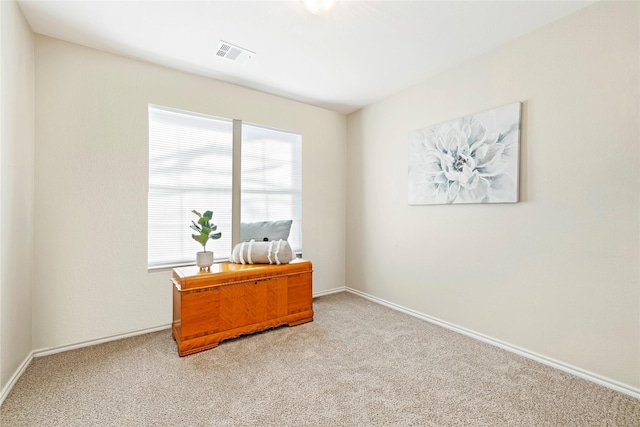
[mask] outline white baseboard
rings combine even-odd
[[[84,341],[72,344],[41,349],[34,350],[32,353],[32,357],[40,357],[67,351],[95,345],[130,337],[155,332],[171,328],[171,323],[150,328],[132,331],[125,333],[113,335],[91,340]],[[316,297],[345,291],[346,287],[340,287],[314,293],[312,297]]]
[[[170,328],[172,324],[168,324],[139,330],[132,331],[125,333],[108,336],[97,339],[80,342],[72,344],[36,350],[32,351],[13,375],[8,383],[0,391],[0,406],[2,404],[15,384],[35,357],[40,357],[99,344],[139,335],[165,330]]]
[[[620,392],[640,400],[640,389],[610,379],[518,347],[470,330],[424,314],[346,286],[314,293],[312,297],[317,297],[346,291],[382,305],[479,340],[541,363]],[[171,324],[158,326],[105,337],[93,340],[89,340],[67,345],[35,350],[28,355],[0,392],[0,404],[1,406],[15,384],[30,364],[34,357],[39,357],[90,346],[135,336],[169,329]]]
[[[80,342],[72,344],[36,350],[33,351],[33,357],[40,357],[86,347],[130,337],[136,336],[168,329],[171,328],[171,324],[167,324],[154,327],[137,330],[128,332]]]
[[[633,397],[640,400],[640,389],[628,385],[553,359],[530,351],[473,331],[427,315],[371,295],[353,288],[345,287],[346,291],[382,305],[454,331],[527,358],[587,380]]]
[[[313,298],[332,294],[337,293],[343,292],[347,290],[346,286],[341,286],[343,287],[334,288],[327,290],[313,293]]]
[[[0,391],[0,406],[2,404],[15,384],[35,357],[40,357],[82,348],[135,336],[165,330],[171,328],[171,323],[150,328],[132,331],[125,333],[117,334],[96,339],[79,342],[71,344],[47,348],[38,349],[31,352],[23,362],[20,367],[13,375],[8,383]],[[345,291],[346,287],[340,287],[314,293],[312,297],[316,297]]]
[[[4,401],[9,394],[15,384],[25,371],[33,359],[33,352],[31,352],[25,359],[20,366],[14,373],[6,385],[0,391],[0,407]]]
[[[144,334],[165,330],[171,328],[171,323],[150,328],[132,331],[125,333],[113,335],[91,340],[84,341],[66,345],[39,349],[32,351],[19,368],[13,375],[10,380],[0,392],[0,406],[17,381],[24,372],[34,357],[40,357],[91,346],[103,343]],[[316,297],[336,293],[343,292],[347,289],[344,286],[314,293],[312,297]]]

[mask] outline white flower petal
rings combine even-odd
[[[422,194],[431,198],[435,197],[437,195],[439,186],[437,184],[431,183],[421,186]]]
[[[486,127],[484,125],[480,120],[473,118],[469,126],[470,132],[469,137],[470,147],[477,146],[484,143],[486,139],[487,135]]]
[[[448,129],[445,140],[445,145],[447,153],[456,153],[458,148],[460,145],[460,133],[458,125],[454,124]]]
[[[502,173],[507,167],[507,163],[503,161],[493,162],[487,166],[479,167],[476,169],[482,177],[489,178],[497,175]]]
[[[449,188],[448,184],[442,184],[444,185],[439,185],[438,190],[436,197],[436,203],[438,203],[442,204],[447,203],[448,197]]]
[[[425,173],[432,174],[436,174],[442,172],[442,168],[439,159],[435,158],[428,158],[430,159],[425,159],[425,161],[419,165],[420,169]]]
[[[489,145],[485,144],[481,144],[475,151],[474,156],[476,159],[483,159],[486,155],[489,149]]]
[[[448,181],[459,181],[462,175],[462,173],[453,169],[446,169],[445,168],[444,173]]]
[[[499,160],[504,150],[504,146],[501,144],[492,144],[483,158],[478,158],[478,167],[481,168],[491,164],[491,163]]]
[[[458,180],[459,181],[461,185],[466,186],[468,185],[468,182],[472,179],[473,175],[473,171],[466,165],[462,166],[462,171]]]
[[[477,168],[477,164],[476,160],[472,157],[468,157],[466,160],[466,162],[468,166],[471,170],[475,170]]]
[[[469,190],[461,186],[457,194],[457,196],[455,202],[460,203],[467,203],[471,202],[469,192]]]
[[[469,201],[475,203],[484,202],[488,202],[488,195],[490,187],[488,181],[485,179],[480,179],[477,185],[473,188],[468,189],[468,193]]]
[[[466,146],[468,147],[469,141],[470,141],[471,131],[470,124],[467,122],[463,122],[460,129],[460,134],[461,138]]]
[[[447,136],[440,133],[436,136],[435,145],[436,149],[440,152],[444,153],[448,151],[447,150],[446,140],[445,137]]]
[[[476,188],[479,184],[479,182],[481,179],[477,171],[473,171],[472,175],[471,176],[467,182],[467,188],[472,189]]]
[[[498,142],[508,145],[505,141],[508,137],[516,137],[518,133],[519,127],[519,123],[516,121],[509,123],[503,123],[500,127],[499,131],[500,135],[498,138]]]
[[[502,202],[515,202],[517,198],[517,194],[514,180],[509,174],[500,174],[490,179],[491,188],[490,193],[491,197],[491,201]]]
[[[518,140],[517,135],[518,137],[518,133],[514,131],[510,132],[506,134],[502,134],[500,138],[499,136],[500,141],[499,142],[503,144],[505,147],[509,147],[510,145],[515,144]]]
[[[459,183],[455,182],[450,185],[449,190],[449,197],[447,203],[453,203],[456,199],[460,190],[460,186]]]
[[[443,164],[443,168],[444,170],[444,165],[451,166],[454,162],[454,158],[450,155],[446,153],[440,152],[437,154],[440,160],[441,164]]]
[[[437,183],[438,184],[444,184],[448,182],[447,177],[446,179],[445,173],[441,171],[441,172],[433,176],[433,182]]]

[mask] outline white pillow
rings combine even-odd
[[[285,240],[281,240],[267,242],[251,240],[248,242],[242,242],[236,245],[232,251],[232,255],[230,260],[234,263],[249,264],[288,264],[293,258],[293,252],[289,243]]]

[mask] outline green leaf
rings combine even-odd
[[[210,237],[206,234],[201,234],[199,235],[192,235],[192,238],[202,245],[204,249],[209,238]]]
[[[209,239],[220,239],[222,234],[221,232],[214,232],[217,230],[217,226],[211,222],[213,216],[213,212],[208,210],[201,214],[198,211],[194,210],[191,212],[198,216],[197,222],[192,220],[191,223],[190,228],[200,234],[192,234],[192,238],[202,245],[204,250],[206,250],[206,244]]]

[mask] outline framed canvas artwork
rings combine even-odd
[[[478,203],[513,203],[518,201],[518,182],[521,104],[519,102],[414,131],[409,134],[408,151],[408,187],[409,205]]]

